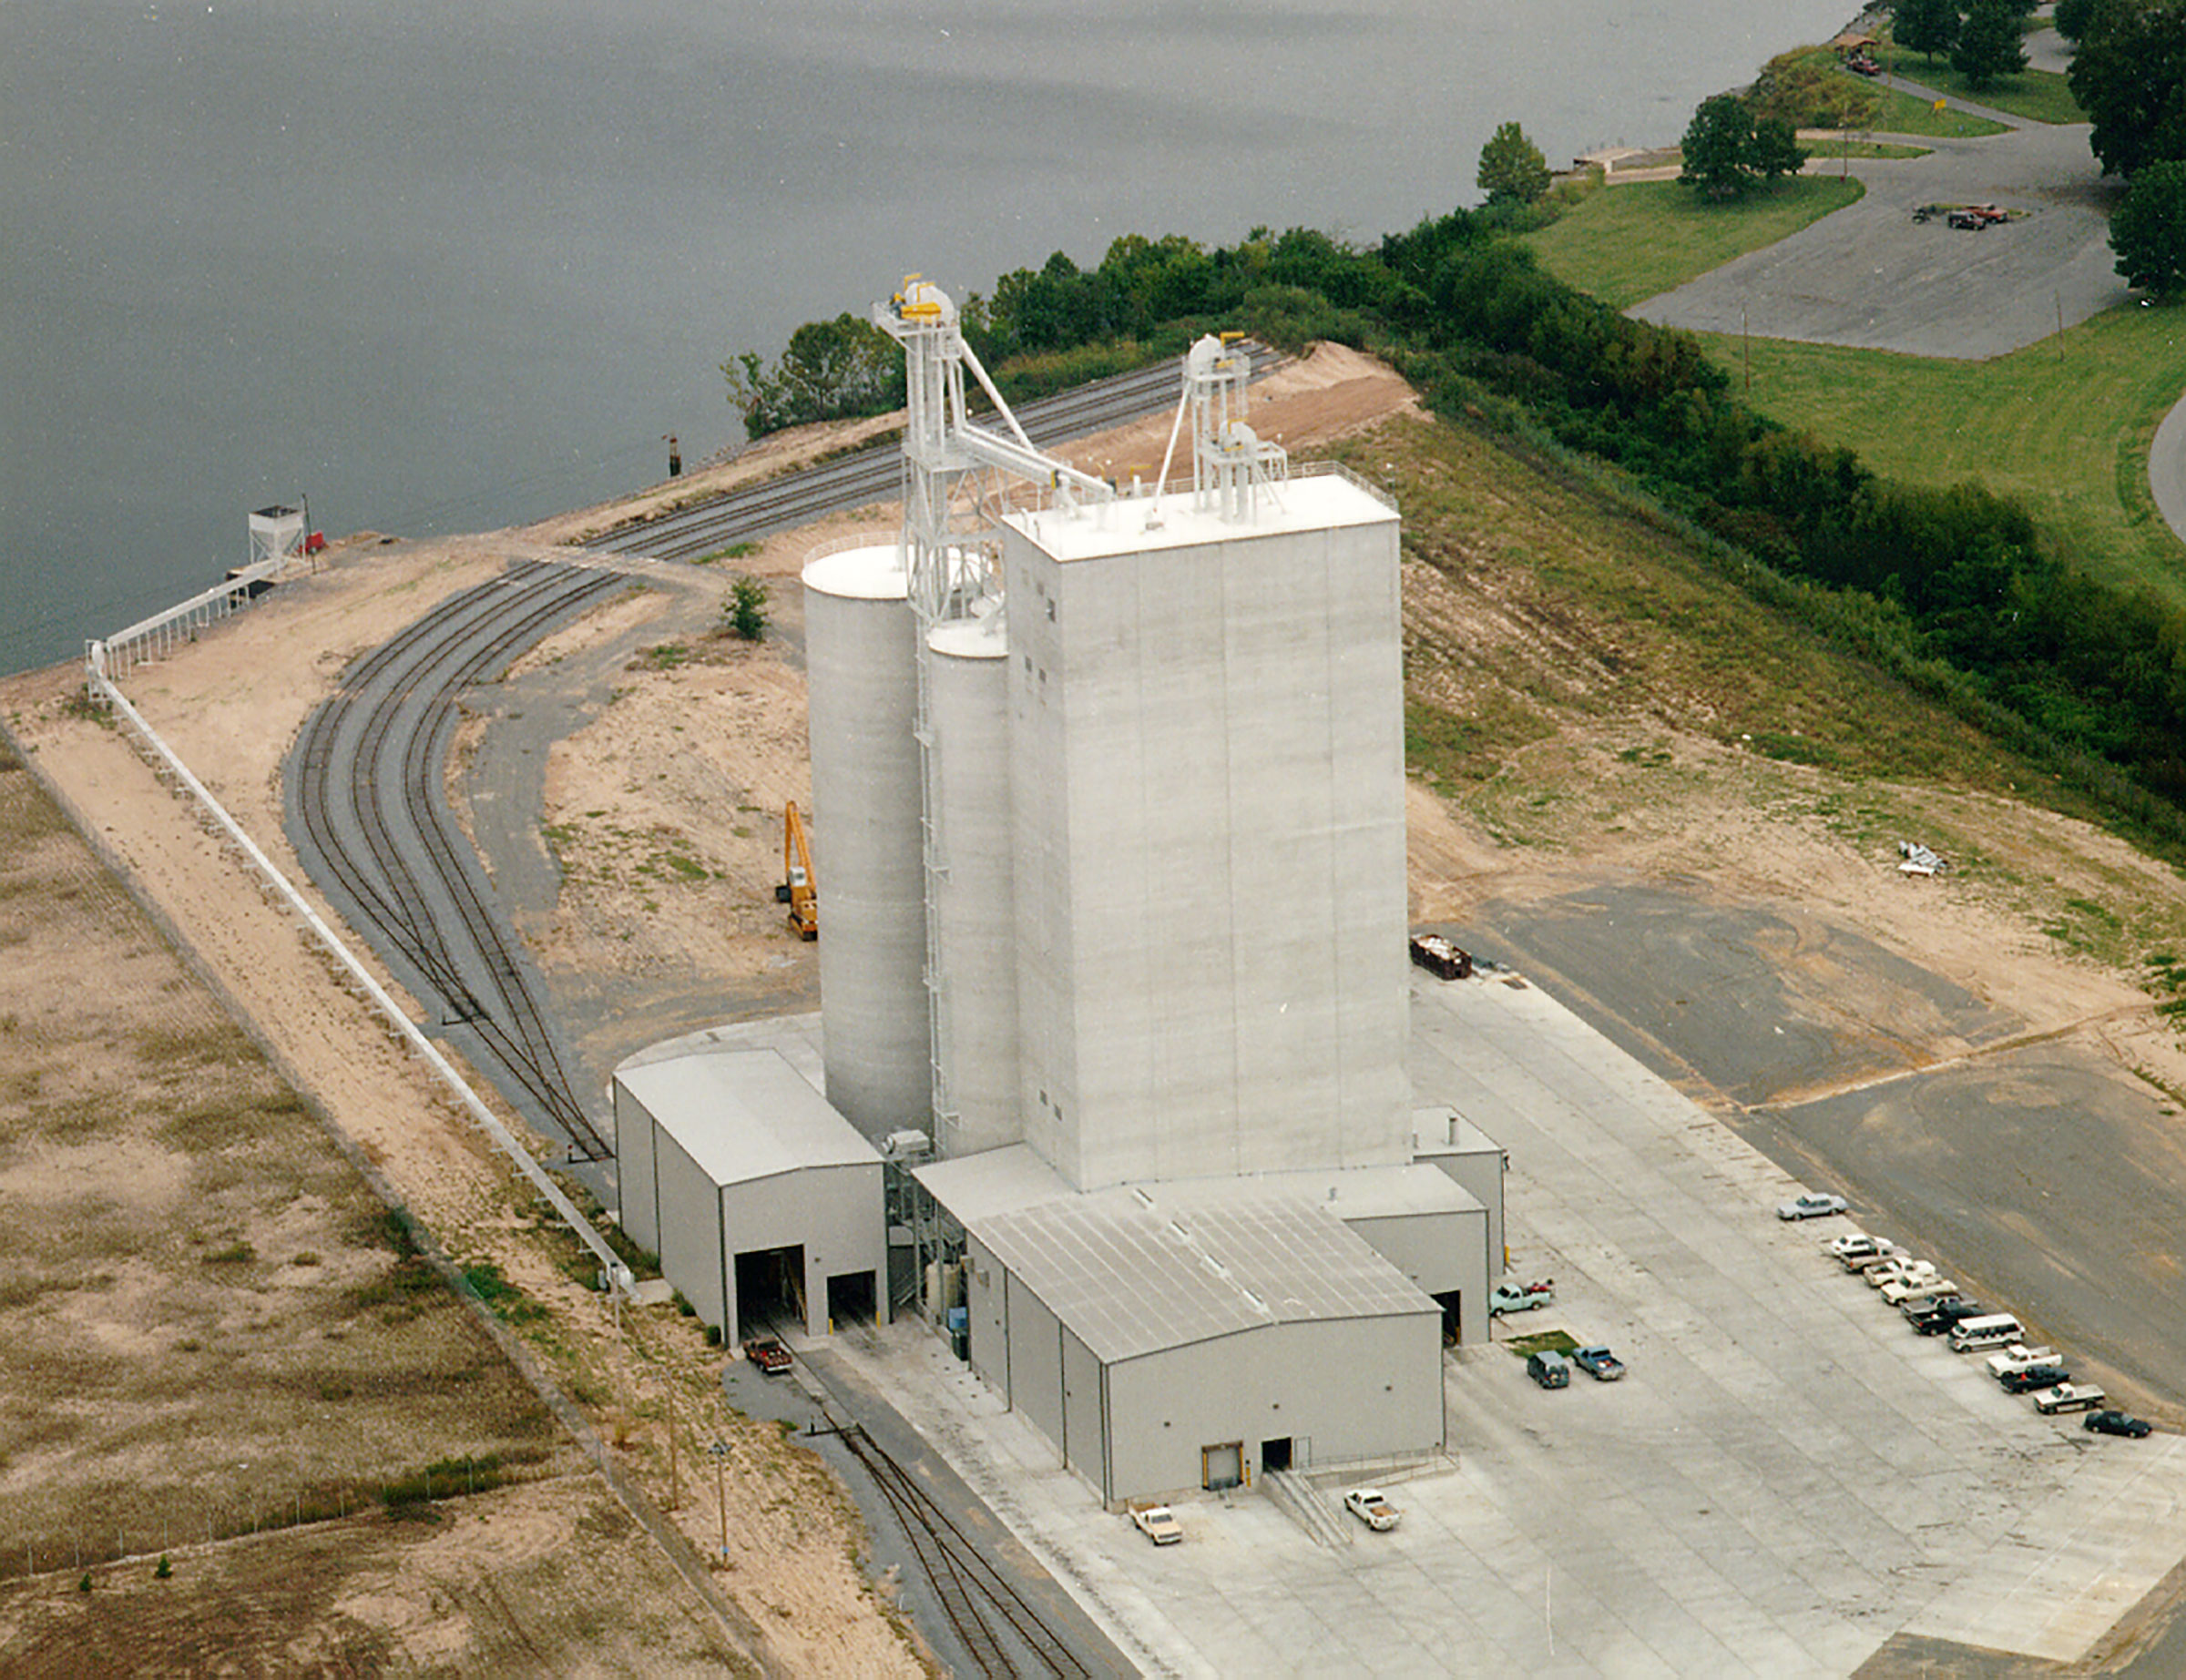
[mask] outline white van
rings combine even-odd
[[[1955,1352],[1962,1352],[2001,1346],[2022,1339],[2025,1331],[2018,1320],[2007,1312],[1979,1316],[1961,1320],[1950,1333],[1950,1346]]]

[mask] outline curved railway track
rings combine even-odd
[[[911,1472],[876,1443],[862,1426],[852,1423],[839,1431],[844,1447],[864,1469],[896,1517],[950,1624],[981,1674],[996,1680],[1028,1675],[1056,1676],[1056,1680],[1092,1680],[1095,1673],[932,1498]]]
[[[457,717],[456,697],[574,613],[627,581],[619,572],[531,562],[451,599],[370,654],[346,674],[341,689],[308,718],[291,763],[304,861],[313,876],[342,898],[387,958],[407,967],[443,1006],[443,1025],[466,1028],[510,1095],[567,1138],[574,1157],[598,1161],[612,1151],[574,1090],[553,1030],[466,839],[456,830],[438,784]]]
[[[822,515],[902,495],[901,445],[890,441],[792,474],[741,489],[663,518],[609,533],[593,545],[607,551],[667,559],[690,559],[714,553],[725,546],[811,522]],[[1022,406],[1015,412],[1035,443],[1048,444],[1174,408],[1180,382],[1175,361],[1167,361],[1098,382]],[[1283,359],[1278,351],[1252,344],[1252,378],[1262,378]]]

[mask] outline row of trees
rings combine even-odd
[[[993,301],[965,311],[991,342],[1037,343],[1047,354],[1081,354],[1082,338],[1129,328],[1173,336],[1228,325],[1291,341],[1329,336],[1390,355],[1442,412],[1474,424],[1489,413],[1613,463],[1669,508],[1772,566],[1859,603],[1848,616],[1902,650],[1901,667],[1955,671],[1962,690],[2019,718],[2017,726],[2101,756],[2174,808],[2186,806],[2186,614],[2093,580],[2058,553],[2022,509],[1972,483],[1940,491],[1899,485],[1874,474],[1848,451],[1788,432],[1746,409],[1691,336],[1630,320],[1556,280],[1507,231],[1537,174],[1518,167],[1501,201],[1434,219],[1364,249],[1299,228],[1210,249],[1183,238],[1118,239],[1097,269],[1082,270],[1062,255],[997,282]],[[1528,165],[1516,125],[1506,125],[1492,169]],[[839,317],[818,338],[859,338]],[[1156,320],[1168,308],[1194,311],[1187,319]]]
[[[1931,64],[1943,55],[1976,90],[1986,88],[1999,77],[2024,70],[2028,63],[2023,42],[2023,23],[2035,11],[2035,0],[1975,0],[1969,10],[1956,0],[1897,0],[1893,8],[1893,36],[1898,46],[1924,55]]]

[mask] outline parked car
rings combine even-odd
[[[2048,1416],[2071,1410],[2091,1410],[2101,1406],[2106,1397],[2103,1390],[2095,1385],[2066,1382],[2036,1392],[2033,1397],[2037,1410]]]
[[[2148,1437],[2153,1427],[2146,1420],[2120,1410],[2103,1410],[2090,1412],[2084,1420],[2083,1427],[2087,1431],[2137,1439]]]
[[[1865,1281],[1872,1287],[1879,1289],[1893,1282],[1915,1280],[1934,1277],[1937,1271],[1934,1263],[1901,1255],[1887,1259],[1866,1270],[1864,1275]]]
[[[2000,1379],[2008,1373],[2047,1365],[2061,1365],[2061,1358],[2052,1347],[2031,1348],[2022,1343],[2015,1343],[1997,1353],[1988,1356],[1986,1364],[1991,1375]]]
[[[1902,1253],[1893,1242],[1864,1232],[1854,1232],[1831,1240],[1826,1246],[1827,1251],[1849,1271],[1861,1272],[1887,1261]]]
[[[1954,229],[1981,231],[1988,225],[1987,219],[1969,209],[1953,209],[1946,213],[1946,226]]]
[[[1572,1362],[1599,1380],[1612,1381],[1619,1380],[1625,1373],[1625,1366],[1607,1346],[1595,1345],[1578,1349],[1570,1357]]]
[[[747,1340],[743,1345],[743,1352],[748,1359],[759,1367],[762,1373],[770,1377],[787,1373],[792,1368],[793,1361],[791,1352],[779,1339],[772,1338],[759,1338]]]
[[[1553,1279],[1544,1279],[1527,1284],[1497,1283],[1491,1291],[1489,1304],[1491,1317],[1513,1311],[1536,1309],[1553,1305],[1555,1300]]]
[[[1997,1379],[2005,1392],[2012,1394],[2024,1394],[2054,1388],[2070,1381],[2069,1369],[2061,1364],[2048,1364],[2006,1372]]]
[[[1792,1201],[1778,1205],[1777,1215],[1781,1220],[1797,1221],[1813,1217],[1848,1213],[1848,1203],[1841,1196],[1819,1193],[1803,1192]]]
[[[1528,1355],[1526,1373],[1542,1389],[1561,1389],[1568,1386],[1570,1376],[1570,1365],[1560,1352],[1553,1350],[1540,1350]]]
[[[1885,1302],[1902,1309],[1909,1302],[1938,1300],[1956,1294],[1957,1287],[1954,1281],[1932,1275],[1885,1283],[1879,1291]]]
[[[1907,1314],[1908,1320],[1916,1333],[1925,1336],[1946,1335],[1961,1322],[1976,1318],[1987,1316],[1989,1310],[1982,1304],[1959,1298],[1932,1303]]]
[[[1400,1513],[1378,1489],[1356,1488],[1346,1492],[1343,1499],[1344,1507],[1374,1531],[1385,1532],[1398,1525]]]
[[[1163,1503],[1130,1507],[1130,1517],[1135,1526],[1157,1546],[1179,1543],[1183,1537],[1181,1528],[1170,1508]]]

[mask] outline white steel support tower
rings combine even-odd
[[[902,539],[908,597],[918,628],[915,736],[922,759],[923,834],[925,877],[925,979],[936,1136],[950,1135],[955,1117],[949,1093],[949,1047],[944,1044],[943,989],[947,983],[936,950],[935,889],[948,872],[947,841],[940,821],[931,708],[931,657],[926,637],[936,626],[999,608],[998,549],[995,521],[1002,508],[979,494],[978,474],[989,470],[1042,485],[1062,508],[1113,500],[1113,486],[1047,455],[1033,444],[961,333],[957,306],[937,287],[912,274],[889,303],[873,310],[874,322],[905,347],[907,412],[904,448],[904,517]],[[995,409],[1007,434],[971,421],[964,375],[967,367]]]

